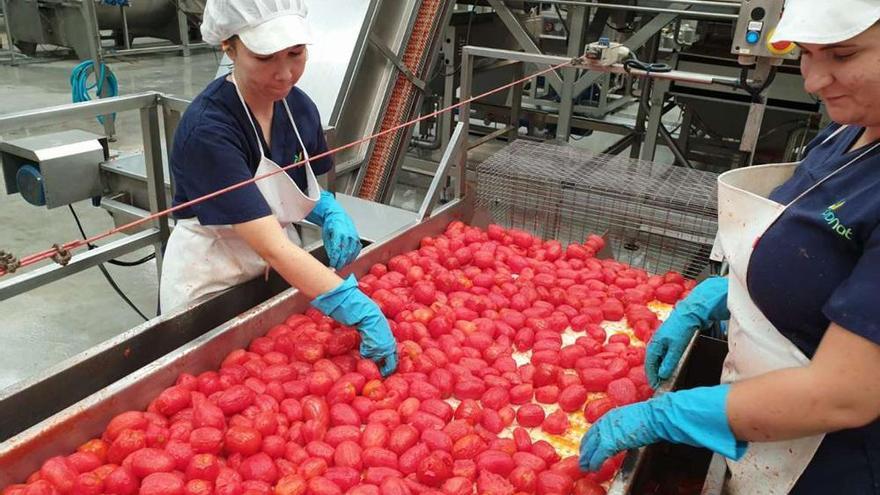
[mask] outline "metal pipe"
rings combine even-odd
[[[693,169],[694,167],[686,157],[676,142],[668,129],[661,122],[658,127],[658,131],[668,147],[678,161],[685,167]]]
[[[724,8],[729,8],[738,9],[742,6],[742,2],[738,1],[710,0],[652,0],[655,2],[659,2],[672,4],[675,3],[679,4],[700,5]]]
[[[131,49],[131,41],[129,31],[128,21],[126,9],[125,5],[120,5],[119,7],[122,18],[123,32],[123,38],[124,36],[123,44],[126,49]]]
[[[207,43],[194,43],[186,45],[176,45],[138,48],[124,49],[103,52],[105,57],[112,57],[122,55],[133,55],[159,53],[163,53],[181,51],[186,51],[195,48],[205,48],[211,46]]]
[[[604,8],[638,12],[675,14],[685,18],[698,18],[726,20],[738,20],[739,14],[730,14],[674,9],[625,5],[569,0],[546,0],[542,3],[580,6],[587,7]],[[501,0],[505,2],[510,0]]]
[[[47,124],[53,124],[75,119],[95,117],[99,115],[140,109],[156,105],[160,93],[151,91],[142,93],[101,99],[78,103],[73,103],[0,115],[0,133]]]
[[[415,138],[410,139],[410,144],[414,147],[421,149],[431,150],[435,150],[439,149],[443,145],[439,137],[435,135],[435,138],[431,140],[426,140]]]

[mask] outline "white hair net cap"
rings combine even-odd
[[[786,0],[782,17],[771,38],[770,42],[788,41],[821,44],[830,44],[842,42],[860,34],[880,20],[880,1],[876,0]]]
[[[293,46],[312,43],[313,37],[306,20],[308,10],[304,0],[207,0],[201,26],[202,40],[213,45],[218,45],[236,34],[249,50],[260,55],[268,55]]]

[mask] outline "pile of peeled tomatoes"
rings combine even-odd
[[[576,456],[562,458],[547,440],[534,441],[526,428],[563,436],[569,427],[569,413],[583,412],[589,423],[615,407],[651,397],[643,369],[644,347],[624,335],[607,336],[600,322],[625,319],[639,341],[648,341],[660,322],[646,304],[653,300],[675,304],[694,284],[675,273],[655,277],[616,261],[595,258],[605,241],[597,236],[566,246],[494,225],[484,231],[455,221],[438,237],[422,239],[420,248],[373,266],[358,284],[385,312],[400,346],[398,372],[383,379],[374,363],[358,356],[359,334],[313,310],[291,316],[243,348],[227,354],[219,370],[180,375],[176,383],[154,398],[145,411],[125,411],[112,419],[100,437],[84,443],[73,454],[50,458],[22,484],[7,486],[1,495],[404,495],[605,494],[601,484],[613,477],[622,457],[610,459],[598,472],[580,473]],[[574,331],[577,339],[563,346],[562,333]],[[516,362],[514,354],[528,356],[526,364]],[[541,404],[558,406],[547,416]]]

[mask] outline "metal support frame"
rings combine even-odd
[[[182,54],[185,58],[191,56],[188,24],[187,19],[185,14],[181,8],[179,3],[175,1],[176,12],[179,34],[181,42]]]
[[[151,213],[157,213],[167,209],[167,199],[165,193],[165,187],[161,141],[162,131],[159,125],[159,110],[157,106],[140,109],[140,117],[144,147],[144,153],[147,176],[147,187]],[[167,215],[154,220],[154,225],[160,232],[160,242],[155,243],[155,251],[157,267],[157,272],[161,274],[164,248],[164,244],[170,236],[169,220]]]
[[[426,90],[426,82],[418,78],[404,63],[397,54],[396,54],[386,45],[380,40],[376,34],[371,32],[368,36],[368,40],[370,44],[379,50],[403,75],[409,81],[423,92]]]
[[[464,132],[464,123],[458,123],[454,130],[449,143],[444,152],[418,213],[418,221],[423,222],[431,216],[436,206],[445,183],[452,164],[460,162],[459,158],[460,154],[466,154],[466,150],[464,146],[466,139]]]
[[[140,112],[147,170],[148,191],[151,211],[156,212],[166,209],[167,201],[165,194],[161,139],[163,134],[159,124],[159,108],[165,104],[163,94],[156,92],[146,92],[138,94],[115,97],[0,115],[0,134],[10,130],[18,130],[72,120],[96,117],[100,115],[136,110]],[[54,264],[41,267],[17,276],[7,275],[0,279],[0,301],[9,298],[41,285],[47,284],[119,256],[153,245],[155,249],[157,264],[161,272],[162,252],[170,234],[168,219],[164,216],[154,222],[154,227],[108,243],[84,253],[74,254],[70,262],[65,266]],[[175,99],[171,106],[180,105]]]
[[[654,81],[650,88],[650,105],[647,117],[647,124],[644,139],[640,153],[639,158],[648,161],[653,161],[655,154],[659,129],[662,125],[662,117],[664,113],[663,103],[671,83],[667,80]]]
[[[686,18],[701,19],[728,20],[738,20],[738,14],[729,14],[718,12],[712,12],[701,10],[685,10],[673,4],[668,8],[653,7],[624,4],[613,4],[590,1],[564,0],[542,0],[542,3],[575,6],[581,6],[647,13],[656,13],[680,15]],[[699,2],[699,0],[675,0],[675,3],[691,5],[710,5],[718,7],[727,7],[737,9],[742,5],[737,2],[717,1],[713,2],[711,1]]]
[[[127,49],[131,49],[131,43],[129,30],[127,13],[125,4],[119,6],[120,13],[122,17],[123,33],[123,46]]]
[[[571,132],[571,121],[574,96],[574,85],[577,74],[576,69],[570,67],[562,70],[563,80],[560,96],[559,119],[556,132],[556,140],[568,143]],[[582,6],[572,6],[568,12],[569,26],[569,41],[567,49],[567,56],[574,58],[580,56],[583,50],[584,42],[586,14],[586,8]]]
[[[445,55],[442,61],[444,69],[444,86],[442,104],[444,109],[451,107],[454,103],[456,84],[455,86],[456,72],[454,69],[454,56],[457,48],[456,45],[457,36],[455,26],[451,25],[447,27],[442,50]],[[439,118],[439,133],[440,147],[444,148],[448,146],[453,128],[453,119],[454,117],[452,112],[445,112]]]
[[[588,66],[584,68],[611,73],[626,73],[645,78],[635,129],[605,150],[606,153],[618,153],[632,146],[632,158],[640,157],[641,143],[646,136],[645,121],[648,117],[651,94],[650,85],[658,80],[661,84],[651,107],[651,119],[658,124],[653,127],[648,149],[653,150],[656,144],[657,133],[671,149],[677,160],[684,166],[691,166],[682,152],[674,147],[674,141],[668,130],[659,128],[663,125],[660,119],[664,112],[662,101],[667,81],[682,81],[710,85],[718,84],[729,87],[737,83],[738,79],[677,70],[659,73],[634,70],[627,71],[620,63],[609,66]],[[573,59],[567,57],[553,56],[468,45],[462,49],[460,98],[467,101],[472,95],[474,57],[483,57],[527,63],[543,66],[557,65]],[[460,107],[459,121],[464,124],[463,131],[465,136],[469,135],[471,103],[466,103]],[[466,154],[460,158],[460,172],[463,181],[467,160]],[[496,137],[513,130],[506,129],[501,132],[497,131]],[[646,151],[644,157],[653,156],[653,152]],[[562,126],[562,115],[560,115],[557,126]],[[509,121],[514,122],[512,114]]]
[[[531,37],[525,30],[511,10],[504,4],[503,0],[488,0],[489,5],[494,9],[499,17],[514,37],[518,43],[527,53],[536,54],[541,54],[540,49]],[[561,94],[563,90],[563,80],[559,73],[554,71],[545,76],[550,84],[557,92]]]
[[[16,65],[16,58],[15,47],[13,41],[10,27],[8,17],[8,7],[7,0],[0,0],[0,8],[1,6],[3,11],[4,29],[8,45],[6,51],[8,51],[11,65]]]
[[[507,134],[508,142],[511,142],[518,138],[519,120],[519,116],[522,108],[523,92],[524,83],[520,83],[511,88],[511,96],[510,113],[508,121],[510,130]],[[511,74],[514,81],[521,80],[524,76],[524,67],[522,63],[516,63]]]
[[[465,101],[470,99],[472,95],[473,73],[473,46],[466,46],[462,48],[461,59],[461,71],[460,88],[459,92],[461,101]],[[466,181],[467,159],[467,152],[459,154],[458,167],[458,173],[455,187],[456,197],[463,197],[465,193]],[[467,142],[470,128],[470,115],[471,107],[470,103],[464,103],[459,109],[459,120],[464,141]]]

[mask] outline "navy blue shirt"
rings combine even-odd
[[[257,137],[232,83],[221,77],[211,82],[202,93],[198,95],[183,114],[175,134],[170,163],[175,185],[173,205],[177,205],[253,177],[259,164],[260,154]],[[196,218],[204,225],[221,225],[241,223],[270,215],[271,210],[255,184],[250,184],[194,206],[177,211],[176,218]],[[271,133],[271,148],[265,144],[262,131],[254,118],[260,141],[268,157],[282,167],[300,160],[302,150],[283,104],[280,100],[275,103]],[[313,157],[328,150],[316,105],[306,94],[294,87],[286,98],[308,154]],[[307,192],[307,183],[303,166],[286,171],[303,191]],[[331,156],[311,162],[314,173],[319,175],[327,172],[333,164]]]
[[[880,345],[880,150],[875,149],[793,203],[761,237],[751,258],[748,273],[748,288],[752,299],[774,326],[806,355],[812,358],[831,321],[875,343]],[[839,493],[880,494],[880,421],[864,427],[827,434],[814,458],[792,492],[798,494]],[[861,135],[864,128],[851,125],[823,143],[840,126],[834,123],[811,142],[807,156],[797,168],[792,178],[771,193],[770,198],[782,204],[789,204],[804,191],[867,149],[863,147],[848,151]]]

